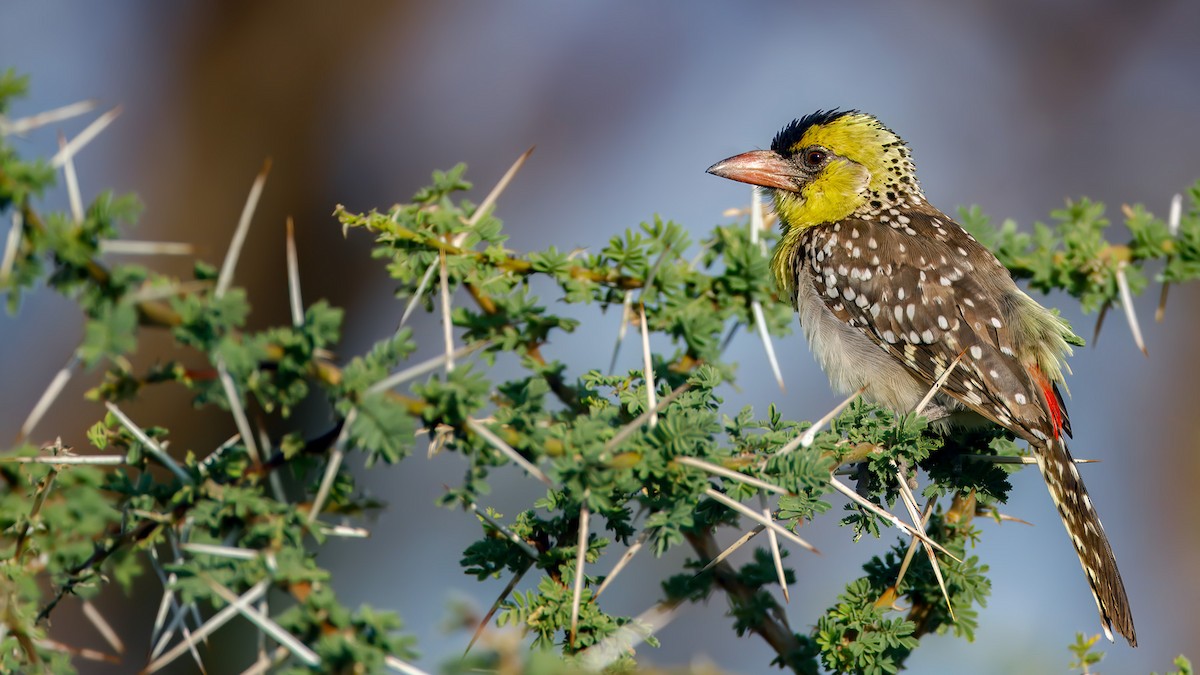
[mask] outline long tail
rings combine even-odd
[[[1137,647],[1136,633],[1129,603],[1116,560],[1099,518],[1066,445],[1060,439],[1044,444],[1038,444],[1035,448],[1040,470],[1064,525],[1072,540],[1096,602],[1106,637],[1112,642],[1114,629],[1126,638],[1131,646]]]

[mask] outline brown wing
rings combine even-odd
[[[984,276],[980,265],[1000,266],[999,262],[958,225],[931,206],[815,227],[804,231],[806,258],[797,262],[808,266],[817,292],[837,317],[860,330],[931,386],[957,358],[959,362],[943,385],[943,391],[971,409],[1027,438],[1056,436],[1056,425],[1049,412],[1051,392],[1019,361],[1007,326],[1009,295],[1019,291],[1005,272],[999,284],[986,281],[996,277],[990,268]]]

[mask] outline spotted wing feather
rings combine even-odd
[[[941,389],[959,403],[1027,438],[1049,438],[1056,432],[1044,405],[1043,392],[1017,357],[1007,329],[1008,308],[1004,306],[1004,289],[986,287],[974,265],[994,261],[980,245],[944,215],[921,211],[887,220],[849,220],[806,230],[805,260],[817,292],[834,315],[859,330],[906,365],[913,374],[931,386],[957,358],[957,364]]]

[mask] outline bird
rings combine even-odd
[[[835,388],[845,393],[861,390],[863,398],[901,414],[913,411],[940,379],[942,384],[924,414],[940,428],[994,422],[1028,443],[1087,577],[1106,637],[1112,642],[1114,629],[1136,648],[1136,634],[1130,606],[1114,553],[1065,441],[1072,429],[1062,395],[1066,358],[1081,341],[1062,318],[1024,293],[996,257],[950,217],[930,204],[922,193],[908,143],[872,115],[855,110],[821,110],[790,122],[774,138],[769,149],[746,152],[712,164],[707,173],[756,186],[768,193],[782,230],[769,262],[779,293],[793,305],[811,350]]]

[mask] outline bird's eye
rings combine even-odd
[[[810,147],[803,151],[803,163],[809,168],[818,168],[825,163],[828,157],[828,153],[823,149],[815,147]]]

